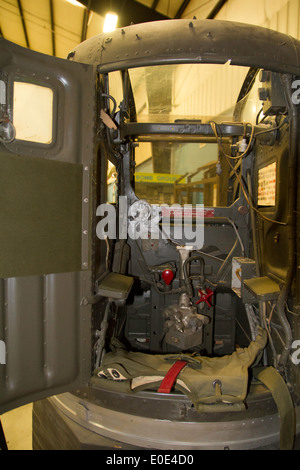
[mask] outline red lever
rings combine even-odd
[[[203,292],[200,288],[198,291],[198,296],[200,293],[200,297],[198,301],[196,301],[196,304],[198,304],[202,302],[205,302],[209,308],[211,305],[209,301],[210,297],[214,296],[213,295],[213,291],[208,288],[207,287],[206,292]]]

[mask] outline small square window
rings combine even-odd
[[[51,144],[53,137],[53,90],[50,88],[24,82],[16,82],[14,84],[13,120],[16,131],[16,139],[46,144]]]

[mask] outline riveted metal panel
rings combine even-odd
[[[88,307],[80,305],[82,295],[80,285],[82,278],[85,274],[79,272],[2,279],[0,290],[2,300],[0,322],[0,334],[6,344],[6,364],[0,366],[0,408],[1,412],[24,403],[48,395],[62,389],[69,390],[78,387],[78,382],[87,383],[89,379],[89,366],[85,371],[85,365],[90,363],[90,316]]]
[[[217,20],[193,20],[178,19],[141,24],[137,24],[108,33],[99,35],[83,43],[75,48],[75,60],[92,64],[98,64],[100,73],[106,73],[113,70],[165,63],[187,62],[204,63],[224,63],[228,61],[232,64],[251,67],[264,68],[284,73],[291,73],[300,74],[300,42],[285,34],[262,27],[248,24]]]

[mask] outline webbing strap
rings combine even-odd
[[[290,450],[293,448],[295,432],[295,411],[291,396],[287,386],[281,375],[272,367],[267,367],[258,373],[257,377],[271,392],[277,407],[280,419],[280,450]]]
[[[158,390],[159,393],[170,393],[173,386],[175,382],[177,377],[182,369],[184,368],[187,363],[186,361],[178,360],[172,366],[168,371],[165,376],[161,383],[161,384]]]

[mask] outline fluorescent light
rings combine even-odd
[[[105,19],[103,28],[103,32],[110,32],[114,30],[116,28],[118,17],[119,16],[114,13],[107,13]]]

